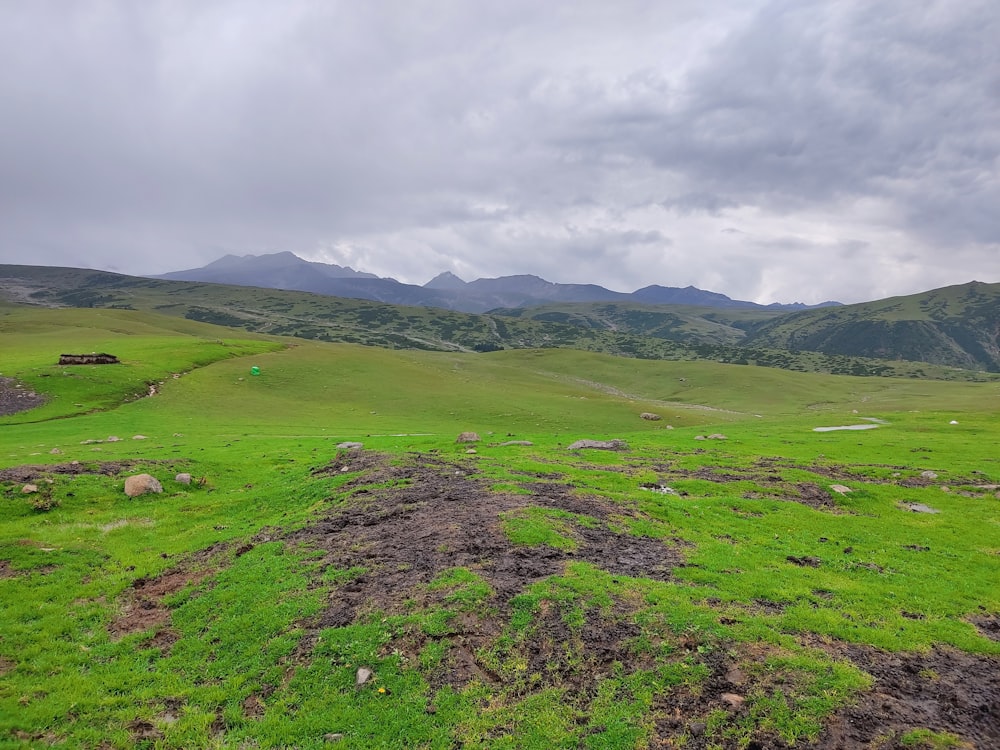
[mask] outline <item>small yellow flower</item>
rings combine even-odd
[[[386,693],[386,689],[384,687],[380,687],[379,689],[378,687],[378,692],[383,694]]]

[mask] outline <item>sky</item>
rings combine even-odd
[[[419,284],[446,270],[466,279],[530,273],[558,283],[591,283],[626,292],[652,284],[698,287],[761,303],[871,300],[971,281],[1000,282],[1000,4],[994,0],[516,0],[489,3],[469,0],[0,0],[0,263],[89,267],[141,275],[198,267],[221,256],[285,252]]]

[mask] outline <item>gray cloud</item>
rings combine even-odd
[[[556,281],[591,282],[626,290],[651,283],[696,285],[759,301],[873,298],[970,280],[1000,281],[1000,8],[988,0],[947,3],[782,0],[752,3],[577,2],[477,4],[446,1],[372,3],[241,0],[59,3],[0,1],[0,260],[11,262],[87,265],[148,274],[207,262],[222,254],[289,250],[418,283],[447,268],[465,277],[534,272]]]

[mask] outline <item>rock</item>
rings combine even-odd
[[[737,686],[745,685],[748,681],[747,675],[737,667],[732,667],[727,672],[725,676],[727,682],[732,685]]]
[[[33,484],[25,484],[21,490],[22,494],[31,494],[39,492],[37,485]]]
[[[328,733],[323,736],[324,741],[332,743],[333,742],[341,742],[344,738],[344,734],[340,733]]]
[[[109,436],[106,440],[106,442],[117,442],[121,440],[122,439],[116,436]]]
[[[830,486],[831,490],[840,494],[846,494],[852,492],[851,488],[839,484],[835,484]]]
[[[340,443],[336,446],[338,449],[349,450],[359,450],[363,449],[363,443],[357,442],[351,442],[349,441]]]
[[[735,693],[724,693],[720,696],[722,701],[726,703],[731,707],[737,709],[741,707],[745,702],[745,698]]]
[[[466,443],[479,442],[481,439],[477,433],[473,432],[463,432],[458,435],[455,442],[458,443]]]
[[[175,477],[175,481],[182,484],[190,485],[192,481],[192,477],[190,473],[178,473]]]
[[[640,418],[650,421],[659,421],[663,418],[661,416],[654,413],[644,412],[640,414]]]
[[[143,440],[148,439],[146,436],[139,434],[132,436],[133,441],[134,440]]]
[[[477,454],[477,453],[476,449],[472,448],[470,448],[465,451],[466,454]]]
[[[124,493],[130,497],[135,497],[149,493],[162,493],[163,489],[159,481],[149,474],[139,474],[128,477],[125,482]]]
[[[371,678],[373,674],[372,670],[366,667],[359,667],[356,672],[356,686],[362,686]]]
[[[705,440],[706,438],[706,436],[702,435],[698,435],[693,438],[696,440]]]
[[[938,478],[938,475],[933,471],[928,470],[921,472],[920,477],[933,480]]]
[[[955,420],[951,420],[949,423],[949,424],[954,425],[958,425],[959,423]]]
[[[716,433],[708,435],[706,439],[715,440],[726,440],[728,437],[723,434]]]
[[[924,504],[908,502],[899,503],[899,508],[914,512],[932,514],[938,514],[940,511]]]
[[[503,442],[498,444],[500,447],[509,446],[533,446],[533,443],[531,441],[521,440],[515,440]]]
[[[56,448],[52,448],[49,453],[54,455],[58,455],[62,453],[61,449]]]
[[[567,450],[591,449],[614,450],[626,450],[628,446],[624,440],[616,439],[605,441],[586,439],[580,439],[567,446]]]
[[[697,721],[689,724],[689,729],[692,735],[696,737],[703,735],[706,730],[707,726],[706,722]]]

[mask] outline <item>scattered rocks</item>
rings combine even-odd
[[[105,442],[117,442],[121,441],[121,437],[114,436],[112,435],[107,438]]]
[[[373,674],[372,670],[366,667],[359,667],[356,672],[356,686],[360,687],[369,681]]]
[[[21,492],[23,494],[30,494],[37,493],[39,490],[38,486],[34,484],[26,484],[22,487]]]
[[[938,478],[938,474],[933,471],[928,470],[921,472],[920,477],[933,480]]]
[[[654,413],[644,412],[640,414],[640,418],[649,421],[659,421],[663,418],[659,415]]]
[[[338,444],[336,449],[349,450],[360,450],[364,448],[363,443],[347,441]]]
[[[150,493],[162,493],[163,489],[161,483],[151,475],[143,473],[131,476],[126,479],[124,488],[125,494],[131,497],[135,497]]]
[[[906,502],[902,502],[897,506],[903,509],[918,513],[937,514],[941,512],[941,511],[921,503]]]
[[[591,449],[612,450],[626,450],[628,447],[626,442],[620,439],[616,439],[605,441],[586,439],[582,439],[574,442],[567,446],[567,450]]]
[[[463,432],[458,435],[455,442],[458,443],[468,443],[479,442],[481,439],[477,433],[473,432]]]
[[[840,484],[829,485],[831,490],[840,494],[846,494],[852,492],[851,488],[845,486]]]
[[[175,481],[182,484],[190,485],[192,481],[192,474],[184,472],[182,473],[178,473],[175,477]]]

